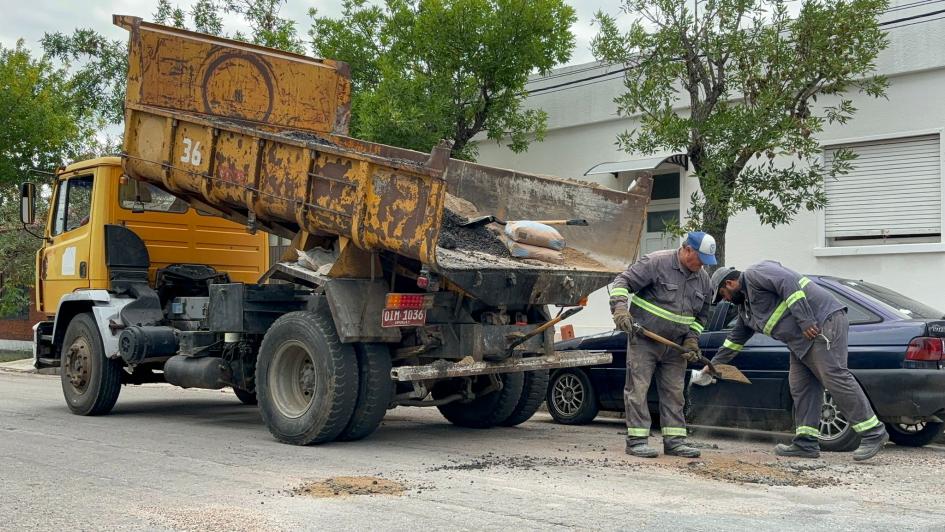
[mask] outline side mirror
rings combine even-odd
[[[32,225],[35,220],[35,199],[36,187],[34,183],[29,182],[21,183],[20,190],[21,216],[21,222],[25,225]]]

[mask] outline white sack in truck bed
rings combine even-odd
[[[566,244],[563,236],[555,229],[548,225],[533,221],[526,220],[522,221],[509,221],[505,226],[505,235],[516,242],[560,251],[564,249]]]

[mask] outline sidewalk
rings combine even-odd
[[[0,371],[6,371],[26,373],[35,373],[36,371],[33,365],[33,357],[8,362],[0,363]],[[47,373],[45,369],[43,373]],[[53,369],[58,370],[58,367]]]
[[[33,348],[33,344],[31,341],[11,340],[0,339],[0,351],[15,351],[17,352],[22,351],[32,353]]]

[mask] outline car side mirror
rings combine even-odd
[[[26,225],[32,225],[35,220],[35,197],[36,187],[34,183],[28,182],[23,182],[20,187],[20,201],[21,207],[20,211],[21,217],[21,222]]]

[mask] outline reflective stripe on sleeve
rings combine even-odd
[[[610,297],[629,297],[630,293],[628,289],[624,288],[615,288],[609,291]]]
[[[722,347],[732,350],[737,352],[743,350],[743,344],[739,344],[726,339],[723,343]]]
[[[801,289],[793,293],[785,300],[781,302],[770,317],[764,328],[764,334],[769,335],[788,309],[788,308],[799,300],[807,297]]]
[[[690,323],[690,328],[698,334],[700,334],[704,331],[704,327],[699,322],[695,321],[691,324]]]

